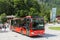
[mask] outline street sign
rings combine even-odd
[[[56,8],[52,8],[52,10],[50,16],[50,21],[53,22],[56,20]]]

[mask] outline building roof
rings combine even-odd
[[[10,16],[6,16],[6,18],[15,18],[15,16],[11,15]]]

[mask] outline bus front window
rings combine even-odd
[[[33,24],[32,29],[36,29],[40,30],[44,29],[44,21],[43,20],[38,18],[39,19],[33,19]]]

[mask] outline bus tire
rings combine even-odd
[[[21,28],[21,34],[23,34],[23,30]]]

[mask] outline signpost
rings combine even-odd
[[[52,8],[52,10],[50,16],[50,21],[53,22],[56,20],[56,8]]]

